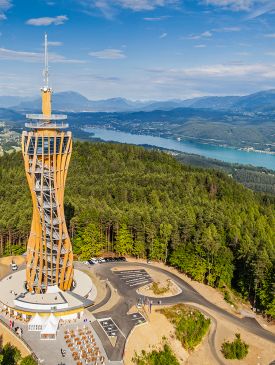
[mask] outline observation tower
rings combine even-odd
[[[72,149],[72,133],[64,130],[69,126],[62,121],[67,119],[67,115],[53,115],[51,106],[52,90],[49,85],[48,48],[47,35],[45,35],[45,53],[44,86],[41,90],[42,100],[42,114],[29,114],[25,115],[31,122],[24,124],[29,130],[22,133],[22,148],[27,178],[32,197],[33,209],[32,225],[27,247],[26,272],[26,283],[28,292],[45,293],[58,288],[63,291],[72,289],[74,271],[73,266],[73,252],[65,221],[64,210],[64,190]]]

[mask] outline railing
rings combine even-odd
[[[31,347],[29,345],[22,337],[18,336],[16,332],[11,329],[4,320],[0,317],[0,322],[10,331],[20,340],[21,340],[28,349],[30,352],[32,356],[37,362],[39,365],[39,359],[33,351]]]
[[[58,115],[53,114],[46,116],[48,115],[40,114],[27,114],[26,117],[27,119],[38,120],[50,121],[51,120],[65,120],[67,119],[67,115],[58,114]]]

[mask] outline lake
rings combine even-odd
[[[200,143],[197,142],[181,141],[160,137],[145,135],[134,134],[123,132],[107,129],[92,127],[90,127],[83,130],[89,133],[93,133],[95,138],[99,138],[105,141],[111,141],[130,144],[141,145],[145,144],[177,151],[200,155],[230,163],[236,163],[268,168],[269,169],[275,170],[275,155],[256,152],[249,152],[227,147],[223,147]]]

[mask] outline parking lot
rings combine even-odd
[[[107,318],[98,321],[101,326],[108,337],[117,337],[120,330],[111,318]]]
[[[133,313],[128,316],[130,317],[132,321],[135,326],[139,324],[147,322],[146,321],[146,319],[141,315],[143,314],[141,314],[137,312],[138,313]]]
[[[132,288],[145,285],[153,282],[153,281],[150,275],[143,269],[139,269],[141,270],[132,270],[118,271],[114,271],[114,274],[118,275],[121,280],[129,287]]]

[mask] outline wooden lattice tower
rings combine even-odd
[[[26,281],[28,290],[38,293],[46,292],[50,286],[57,286],[62,290],[70,290],[73,282],[73,255],[72,248],[66,225],[64,213],[64,191],[68,168],[72,150],[72,132],[62,131],[69,126],[59,121],[66,119],[66,115],[52,115],[51,110],[51,102],[52,90],[48,85],[48,67],[47,34],[45,40],[45,85],[42,89],[42,114],[36,115],[27,115],[28,119],[36,120],[25,125],[32,130],[22,134],[22,147],[26,173],[29,186],[31,191],[33,206],[33,216],[27,251]]]

